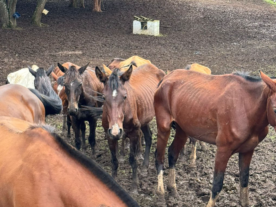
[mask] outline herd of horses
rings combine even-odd
[[[211,75],[211,69],[195,63],[185,68],[166,72],[158,68],[149,61],[137,56],[133,56],[128,59],[114,58],[108,66],[90,68],[87,64],[81,67],[69,62],[52,66],[47,71],[40,67],[36,72],[29,68],[30,73],[35,77],[34,84],[36,89],[31,89],[15,84],[8,84],[0,87],[0,132],[2,136],[0,140],[0,206],[139,206],[126,191],[115,182],[118,166],[118,140],[130,139],[129,162],[132,169],[132,178],[131,193],[137,193],[139,185],[137,155],[142,152],[142,141],[144,136],[145,144],[145,152],[141,173],[147,174],[152,138],[152,134],[149,124],[155,116],[157,127],[157,144],[155,156],[158,184],[156,192],[159,198],[164,198],[165,194],[163,175],[164,156],[171,129],[175,128],[175,136],[168,150],[169,171],[167,188],[170,196],[178,196],[176,184],[175,164],[189,136],[193,144],[193,151],[191,155],[191,164],[195,166],[197,141],[213,144],[217,146],[212,189],[207,207],[213,207],[223,185],[224,175],[229,158],[235,153],[239,153],[240,189],[240,201],[242,206],[249,206],[248,187],[250,162],[255,148],[268,134],[268,125],[276,127],[276,82],[260,71],[260,78],[241,73],[236,73],[221,75]],[[96,122],[100,116],[111,154],[112,170],[112,177],[107,173],[90,158],[78,151],[86,148],[85,139],[86,121],[88,121],[90,130],[88,139],[94,156],[96,143]],[[71,125],[75,135],[75,149],[60,137],[53,128],[45,125],[45,116],[49,114],[57,114],[63,112],[63,132],[70,136]],[[51,85],[50,74],[56,82]]]

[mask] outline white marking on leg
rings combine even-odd
[[[169,186],[175,188],[176,191],[176,185],[175,178],[176,180],[175,168],[171,168],[170,170],[169,168],[169,177],[168,175],[169,179]]]
[[[157,191],[163,195],[164,195],[165,191],[164,190],[163,175],[163,170],[161,170],[158,175],[158,186]]]
[[[214,199],[212,197],[212,193],[211,193],[209,201],[206,207],[214,207],[215,205],[215,203],[217,199],[219,194],[218,193]]]
[[[117,95],[117,90],[113,90],[112,96],[115,98]]]
[[[240,186],[240,198],[241,206],[249,206],[249,198],[248,191],[248,187],[244,187],[244,188]]]

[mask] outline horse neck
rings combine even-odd
[[[60,186],[61,195],[64,199],[65,206],[77,206],[81,207],[92,206],[100,206],[104,204],[108,206],[126,206],[115,193],[111,190],[104,184],[94,175],[86,169],[82,165],[78,163],[71,159],[69,163],[67,160],[67,163],[63,162],[66,168],[66,173],[63,174],[59,180],[62,182],[57,184]]]

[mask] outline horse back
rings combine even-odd
[[[250,130],[252,130],[252,125],[257,124],[257,116],[263,117],[266,105],[266,100],[260,98],[265,87],[262,81],[258,82],[250,82],[241,77],[231,74],[214,76],[180,69],[174,71],[164,78],[157,90],[154,97],[154,105],[156,113],[160,114],[164,113],[171,117],[171,121],[176,121],[188,135],[207,142],[215,144],[217,142],[216,137],[220,131],[227,131],[234,134],[233,137],[243,137],[248,136]],[[243,134],[240,132],[246,132],[247,135]]]
[[[45,121],[45,109],[42,102],[31,92],[26,88],[22,86],[14,84],[8,84],[10,85],[5,85],[0,87],[0,115],[2,116],[6,116],[13,117],[28,121],[34,123],[44,123]]]

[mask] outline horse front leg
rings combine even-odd
[[[71,136],[70,129],[72,125],[72,121],[71,120],[70,115],[66,115],[67,117],[67,138],[70,138]]]
[[[93,119],[89,121],[90,128],[89,141],[91,147],[92,153],[92,155],[95,155],[95,149],[96,141],[95,137],[96,133],[97,120],[95,119]]]
[[[111,154],[112,170],[112,176],[115,180],[117,177],[118,162],[117,155],[117,148],[118,144],[117,142],[119,141],[110,138],[107,134],[105,135],[108,140],[108,143]]]
[[[215,158],[215,166],[213,180],[213,185],[211,194],[207,207],[214,207],[219,194],[223,186],[224,177],[225,171],[228,161],[231,156],[232,152],[226,147],[218,147],[217,150]]]
[[[80,126],[81,131],[82,143],[82,149],[85,150],[86,150],[87,147],[85,138],[85,134],[86,128],[85,121],[81,121]]]
[[[132,183],[131,192],[135,194],[138,194],[138,184],[139,182],[137,174],[137,165],[138,167],[137,160],[137,156],[136,158],[138,151],[139,153],[139,142],[140,136],[141,134],[140,129],[136,129],[126,135],[130,138],[130,149],[129,162],[132,168]]]
[[[143,163],[142,172],[142,173],[146,175],[147,174],[147,170],[149,165],[149,158],[150,150],[152,142],[152,135],[149,125],[144,125],[146,126],[141,127],[142,132],[143,132],[146,144],[144,159]]]
[[[240,200],[241,206],[246,207],[250,206],[249,205],[248,189],[249,175],[249,169],[252,157],[254,150],[251,151],[246,153],[239,153],[239,162],[240,180]]]
[[[175,166],[177,160],[180,152],[185,144],[187,140],[187,136],[185,132],[176,124],[176,131],[174,139],[168,150],[169,171],[169,177],[168,175],[169,181],[167,188],[170,193],[174,196],[178,196],[175,179],[176,179]]]
[[[80,133],[80,124],[79,119],[78,121],[75,117],[71,116],[72,124],[73,129],[75,134],[75,145],[78,150],[80,150],[81,146]]]

